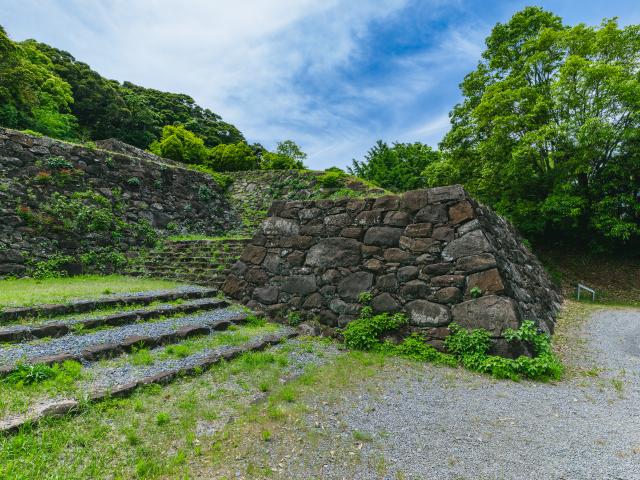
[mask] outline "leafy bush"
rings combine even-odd
[[[541,380],[559,379],[563,371],[562,365],[552,353],[549,335],[538,332],[534,323],[526,320],[519,329],[505,331],[505,338],[509,341],[520,341],[532,346],[535,357],[520,356],[516,360],[488,354],[491,344],[489,331],[482,329],[467,330],[455,324],[449,326],[451,333],[445,340],[446,353],[440,352],[426,342],[417,334],[410,335],[397,345],[390,342],[384,342],[380,339],[384,334],[398,329],[408,322],[403,314],[390,315],[386,313],[373,316],[370,307],[366,306],[361,309],[359,318],[349,323],[342,331],[345,345],[353,349],[378,352],[389,355],[395,355],[417,360],[453,366],[461,365],[470,370],[491,375],[497,378],[507,378],[516,381],[522,378]],[[364,297],[362,303],[366,303],[369,299]]]
[[[381,343],[380,337],[385,333],[395,330],[406,324],[407,320],[405,316],[401,314],[391,315],[387,313],[371,316],[365,314],[368,310],[362,309],[366,311],[364,316],[362,315],[357,319],[349,323],[342,331],[345,344],[350,348],[361,350],[373,350],[380,347]]]
[[[224,144],[218,145],[209,150],[208,157],[205,162],[205,165],[217,172],[227,171],[241,171],[258,169],[258,160],[252,148],[247,144],[243,142],[234,144]]]
[[[324,171],[326,172],[317,178],[318,184],[325,188],[338,188],[343,187],[348,176],[345,172],[335,167],[333,167]]]
[[[151,152],[159,156],[181,162],[191,164],[201,164],[205,162],[208,156],[208,149],[205,147],[203,139],[198,136],[181,125],[166,125],[162,130],[161,138],[152,142],[149,148]]]
[[[49,169],[53,170],[68,169],[72,169],[73,167],[72,163],[60,156],[49,157],[46,161],[46,165]]]

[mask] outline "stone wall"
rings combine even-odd
[[[234,180],[227,193],[232,206],[242,217],[245,233],[251,235],[264,219],[272,202],[276,200],[307,200],[331,197],[340,189],[342,196],[376,196],[386,193],[383,189],[367,184],[360,179],[350,176],[344,177],[344,184],[337,188],[324,188],[317,180],[326,172],[305,170],[276,170],[272,171],[258,170],[250,171],[226,172]]]
[[[94,225],[87,230],[79,231],[70,227],[50,209],[54,196],[70,199],[79,192],[93,192],[105,198],[118,220],[130,226],[132,231],[147,226],[161,234],[186,233],[218,234],[238,226],[240,222],[238,215],[234,213],[219,187],[210,176],[178,166],[146,152],[143,158],[63,142],[0,128],[0,276],[9,274],[20,275],[28,272],[28,265],[60,254],[76,255],[82,252],[106,251],[111,248],[124,252],[140,244],[141,238],[132,234],[118,239],[108,227],[101,230]],[[111,219],[100,219],[107,223]]]
[[[279,319],[291,311],[299,311],[304,318],[313,318],[330,327],[343,326],[358,315],[358,294],[367,291],[372,294],[372,306],[376,312],[405,312],[411,321],[406,333],[417,330],[436,346],[448,333],[447,325],[453,322],[468,328],[486,328],[496,340],[497,353],[505,353],[506,343],[500,340],[505,328],[517,328],[525,318],[533,320],[546,332],[552,332],[560,297],[543,268],[510,224],[489,209],[471,200],[461,186],[455,185],[367,199],[274,202],[265,220],[227,279],[223,290],[251,307],[262,309]]]

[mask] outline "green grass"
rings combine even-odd
[[[194,478],[193,464],[212,454],[215,447],[210,437],[222,430],[229,419],[240,417],[253,407],[255,397],[260,391],[259,385],[266,377],[278,388],[278,379],[284,374],[287,363],[287,354],[283,352],[255,352],[246,354],[232,361],[219,364],[197,377],[185,377],[163,387],[153,385],[137,391],[130,397],[110,399],[100,403],[85,405],[76,416],[47,419],[37,427],[27,428],[14,435],[0,436],[0,478],[23,479],[85,479],[108,478],[120,479],[149,478]],[[272,440],[265,427],[256,437],[263,443]],[[288,401],[290,394],[284,394],[282,402],[291,407],[298,405]]]
[[[37,304],[52,303],[65,303],[77,299],[90,299],[113,293],[127,293],[151,290],[173,288],[181,284],[177,282],[165,280],[115,275],[104,276],[96,275],[81,275],[72,277],[45,279],[14,279],[0,280],[0,308],[7,307],[29,306]]]

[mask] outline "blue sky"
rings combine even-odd
[[[486,37],[497,22],[503,22],[530,2],[515,1],[417,0],[241,0],[231,1],[201,0],[10,0],[0,0],[0,22],[15,41],[32,37],[72,53],[106,77],[193,96],[198,103],[214,110],[243,131],[248,139],[272,148],[278,140],[293,139],[309,154],[307,164],[313,168],[348,165],[352,158],[361,159],[378,138],[388,141],[422,141],[435,147],[448,128],[448,112],[460,99],[458,84],[477,63]],[[567,23],[599,24],[603,17],[619,17],[621,24],[640,24],[640,1],[560,0],[535,3],[560,15]]]

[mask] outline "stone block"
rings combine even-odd
[[[514,303],[510,298],[492,295],[470,300],[452,306],[452,311],[453,321],[466,329],[483,328],[489,331],[493,337],[498,337],[502,336],[504,330],[508,328],[515,329],[519,328],[519,318]]]
[[[346,277],[339,282],[337,291],[342,298],[350,300],[357,300],[360,293],[367,291],[372,287],[373,281],[373,274],[366,272],[355,272]]]
[[[403,230],[404,229],[392,227],[370,227],[365,234],[364,239],[364,243],[367,245],[371,245],[383,247],[394,247],[398,246],[399,240]]]
[[[497,268],[491,269],[471,274],[467,278],[467,282],[465,295],[469,296],[472,289],[479,288],[483,294],[496,294],[498,295],[504,292],[504,284]]]
[[[446,325],[450,323],[450,314],[448,308],[442,305],[424,300],[416,300],[409,303],[405,306],[405,309],[409,318],[410,325],[420,327],[437,327]]]

